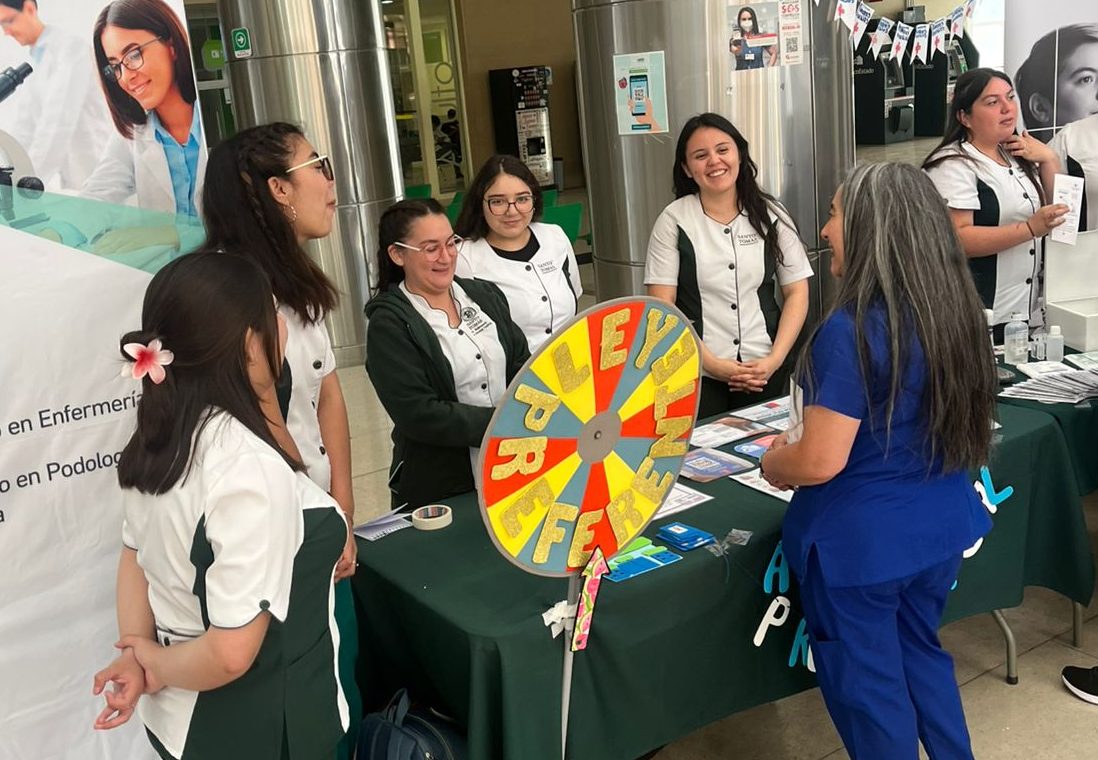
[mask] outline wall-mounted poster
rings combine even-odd
[[[665,64],[664,50],[614,56],[615,85],[619,135],[651,134],[668,132],[668,124]]]
[[[797,64],[803,62],[804,25],[801,0],[792,0],[785,2],[744,2],[740,0],[730,0],[727,9],[727,47],[733,72]]]

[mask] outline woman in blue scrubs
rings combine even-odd
[[[837,301],[810,341],[796,374],[804,395],[803,421],[798,432],[783,435],[762,459],[763,474],[775,485],[798,488],[784,522],[783,550],[801,585],[805,619],[820,686],[831,716],[853,760],[917,760],[920,739],[932,760],[973,758],[951,657],[942,648],[936,633],[964,551],[990,530],[990,520],[973,487],[969,470],[988,462],[996,382],[983,311],[947,209],[931,181],[916,168],[895,163],[858,167],[836,194],[822,235],[833,248],[832,274],[842,279]]]

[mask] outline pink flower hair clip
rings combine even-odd
[[[124,352],[133,359],[133,362],[123,367],[121,373],[122,377],[130,376],[136,380],[141,380],[147,374],[155,385],[163,382],[166,376],[165,367],[173,362],[174,358],[173,352],[162,349],[161,339],[152,339],[147,346],[140,343],[128,343],[123,346]]]

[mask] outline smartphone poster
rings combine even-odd
[[[727,7],[727,23],[722,44],[726,44],[732,72],[737,72],[803,63],[804,28],[802,0],[786,0],[782,2],[745,2],[741,0],[729,0]]]
[[[628,54],[614,56],[615,88],[619,135],[638,135],[668,132],[667,98],[664,51],[649,52]]]

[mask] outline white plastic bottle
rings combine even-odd
[[[1063,361],[1064,355],[1064,339],[1059,324],[1050,326],[1048,335],[1046,339],[1046,361],[1059,362]]]
[[[1004,330],[1004,360],[1006,364],[1015,365],[1026,363],[1028,359],[1028,326],[1025,320],[1026,315],[1019,313],[1012,313],[1011,317]]]

